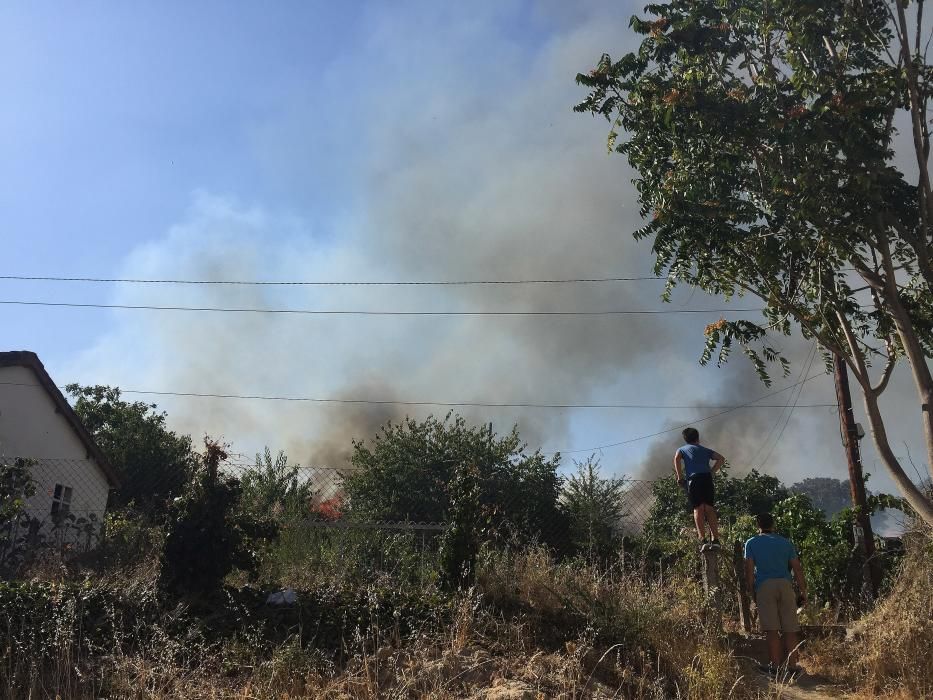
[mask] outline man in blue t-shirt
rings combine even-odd
[[[715,508],[715,497],[713,479],[713,474],[721,468],[725,461],[724,457],[715,451],[699,444],[699,433],[695,428],[689,427],[684,430],[682,434],[686,444],[678,449],[674,457],[674,468],[678,482],[686,488],[688,499],[693,510],[695,524],[702,549],[706,547],[719,548],[718,525],[718,517]],[[710,527],[711,543],[706,542],[706,525]],[[709,466],[712,459],[713,465]]]
[[[760,628],[766,635],[769,649],[770,663],[768,670],[775,671],[786,657],[790,671],[800,671],[796,665],[799,625],[797,617],[797,607],[806,603],[806,584],[803,572],[795,547],[791,541],[775,533],[773,517],[767,512],[756,516],[760,535],[750,538],[745,545],[745,574],[748,587],[754,590]],[[800,593],[799,598],[795,596],[791,575],[792,571]],[[783,655],[780,635],[783,635]]]

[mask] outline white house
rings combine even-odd
[[[110,490],[119,484],[117,475],[63,395],[48,374],[36,354],[28,351],[0,352],[0,458],[7,460],[20,457],[34,461],[30,469],[36,485],[36,494],[27,501],[27,509],[30,515],[50,524],[59,516],[71,514],[77,518],[102,523]],[[85,534],[87,543],[93,539]],[[77,539],[77,534],[68,539]]]

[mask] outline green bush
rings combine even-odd
[[[479,552],[483,523],[483,515],[480,497],[479,470],[473,465],[464,465],[458,469],[450,486],[450,519],[441,541],[440,565],[441,583],[451,589],[465,589],[471,585],[475,577],[476,560]]]
[[[516,428],[503,437],[496,436],[491,424],[478,427],[468,426],[464,418],[449,413],[442,421],[431,417],[420,423],[414,420],[386,424],[368,445],[361,441],[355,442],[351,462],[354,469],[345,476],[349,518],[383,521],[445,522],[451,514],[451,484],[459,465],[470,464],[478,470],[479,498],[485,512],[490,514],[493,533],[502,540],[525,542],[540,539],[556,544],[566,536],[566,522],[558,503],[562,482],[557,472],[559,457],[547,459],[538,451],[527,455]]]
[[[600,477],[599,461],[591,457],[585,461],[577,464],[577,473],[570,476],[565,483],[561,498],[561,504],[568,521],[571,543],[576,553],[584,555],[588,561],[607,563],[618,555],[620,543],[619,536],[622,520],[627,515],[624,505],[626,483],[624,479]]]
[[[353,582],[364,585],[388,582],[401,589],[423,588],[432,589],[438,580],[438,537],[436,532],[384,530],[373,528],[322,528],[293,523],[283,525],[276,540],[263,554],[261,576],[262,580],[299,589],[325,585],[341,587]]]
[[[280,522],[299,520],[308,516],[310,512],[310,503],[314,494],[311,482],[300,478],[300,466],[288,464],[288,458],[282,450],[274,458],[267,446],[263,455],[256,454],[255,466],[246,468],[240,475],[242,508],[257,517],[271,517]]]
[[[209,596],[220,591],[227,575],[236,567],[251,574],[256,572],[262,540],[273,537],[276,529],[268,523],[260,523],[240,508],[241,484],[235,479],[219,472],[219,463],[228,457],[222,446],[205,439],[206,451],[203,460],[204,466],[187,486],[182,496],[176,499],[170,508],[162,558],[159,587],[163,592],[177,596]]]

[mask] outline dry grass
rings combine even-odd
[[[884,698],[898,699],[933,698],[933,531],[919,530],[905,537],[907,551],[901,568],[888,594],[866,615],[851,627],[850,641],[828,640],[813,644],[805,660],[810,670],[826,675],[843,684],[858,698]]]
[[[77,643],[83,630],[72,628],[74,617],[60,615],[62,645],[39,665],[24,657],[6,656],[8,688],[0,689],[0,698],[201,698],[300,699],[485,698],[489,700],[559,698],[703,699],[756,697],[711,622],[704,622],[695,582],[659,585],[630,576],[611,576],[580,565],[557,564],[542,550],[515,555],[487,555],[482,562],[475,589],[458,596],[445,614],[405,635],[383,622],[357,628],[337,655],[332,648],[317,648],[302,641],[300,631],[271,645],[248,626],[214,644],[187,638],[184,627],[166,624],[166,631],[147,629],[144,642],[120,639],[119,635],[90,649]]]

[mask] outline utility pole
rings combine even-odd
[[[872,596],[877,596],[881,581],[881,574],[875,555],[875,547],[870,515],[867,509],[866,494],[859,447],[859,437],[854,418],[846,363],[840,355],[833,353],[834,375],[842,440],[847,459],[852,502],[857,512],[857,523],[861,531],[861,537],[856,533],[856,539],[867,562],[867,576]]]

